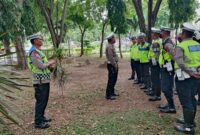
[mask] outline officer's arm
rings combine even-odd
[[[194,74],[193,73],[193,71],[186,67],[184,63],[184,52],[182,48],[178,47],[176,47],[175,50],[174,55],[174,59],[178,65],[181,70],[184,71],[190,75]]]
[[[34,65],[38,67],[39,69],[43,69],[47,68],[50,64],[48,63],[44,63],[42,62],[42,58],[40,56],[38,52],[34,51],[33,53],[32,51],[31,58],[31,59]]]
[[[174,45],[169,43],[167,43],[166,45],[165,43],[164,49],[167,53],[168,52],[171,57],[173,57],[174,53]]]

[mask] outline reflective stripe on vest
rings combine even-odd
[[[147,43],[143,44],[145,45],[140,45],[139,48],[139,53],[140,63],[148,63],[149,61],[148,57],[149,51],[149,44]]]

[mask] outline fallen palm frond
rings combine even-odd
[[[0,115],[0,124],[2,124],[6,126],[7,128],[7,120],[11,121],[11,122],[20,126],[20,125],[18,122],[19,118],[17,114],[13,108],[13,101],[15,101],[20,98],[16,96],[16,92],[19,91],[23,90],[22,86],[23,87],[31,87],[28,85],[23,84],[25,78],[20,79],[20,75],[21,75],[19,72],[7,69],[4,69],[1,65],[0,78]]]

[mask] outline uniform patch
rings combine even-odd
[[[188,48],[190,52],[196,52],[200,51],[200,45],[191,45],[193,46],[189,46]]]

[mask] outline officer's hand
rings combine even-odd
[[[48,65],[49,66],[51,66],[56,63],[56,61],[52,59],[53,60],[49,60]]]
[[[199,72],[192,74],[192,76],[196,78],[200,78],[200,72]]]

